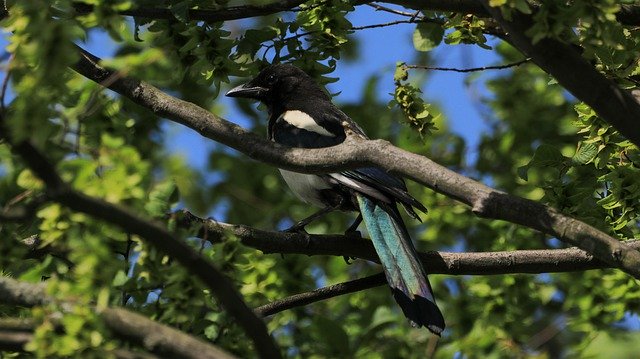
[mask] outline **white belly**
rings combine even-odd
[[[298,173],[280,169],[280,172],[283,178],[289,187],[296,196],[305,202],[321,207],[325,206],[318,196],[318,191],[324,189],[330,188],[330,185],[322,178],[316,175]]]

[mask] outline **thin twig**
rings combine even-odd
[[[258,307],[253,310],[258,314],[263,317],[269,316],[286,310],[342,295],[364,290],[386,284],[386,279],[383,272],[374,275],[350,281],[321,288],[311,291],[290,296]]]
[[[435,23],[441,25],[442,23],[439,19],[421,18],[418,19],[400,20],[384,23],[367,25],[359,26],[353,26],[347,30],[356,31],[376,28],[380,28],[402,24],[414,24],[418,23],[427,22]],[[281,42],[297,39],[310,35],[320,33],[324,33],[320,30],[312,30],[314,31],[309,31],[292,35],[278,40]],[[265,50],[267,51],[275,46],[275,42],[271,45],[265,46]]]
[[[2,84],[0,95],[0,108],[3,114],[4,113],[6,112],[5,98],[10,78],[11,74],[10,66],[6,69],[6,74]],[[14,55],[12,54],[9,60],[9,64]],[[5,6],[6,8],[6,3]]]
[[[364,4],[366,5],[373,8],[377,11],[382,11],[394,14],[408,17],[413,18],[415,15],[415,13],[410,13],[394,9],[387,7],[374,3],[369,3],[371,4]]]
[[[428,21],[422,19],[414,20],[408,19],[410,20],[399,20],[391,21],[379,24],[366,25],[360,26],[352,26],[350,30],[358,30],[375,29],[383,27],[391,26],[401,24],[416,24],[422,22],[426,22]],[[428,19],[431,20],[433,19]]]
[[[131,269],[130,264],[130,256],[133,243],[132,237],[130,233],[127,233],[127,242],[125,250],[122,254],[124,258],[124,264],[125,274],[128,276]],[[123,288],[122,292],[121,305],[124,307],[127,303],[130,297],[127,293],[127,291]]]
[[[419,69],[441,71],[447,71],[463,73],[476,72],[490,70],[495,70],[506,69],[519,66],[526,63],[530,62],[532,60],[529,58],[525,58],[525,59],[515,62],[502,65],[490,66],[471,68],[462,69],[456,68],[438,67],[434,67],[425,65],[405,65],[406,68],[413,69]]]

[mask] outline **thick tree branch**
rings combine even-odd
[[[289,10],[307,1],[308,0],[284,0],[262,5],[251,5],[235,6],[217,10],[187,9],[187,18],[191,20],[210,22],[216,22],[263,16]],[[134,9],[121,11],[120,15],[152,19],[176,19],[174,12],[166,8],[139,7]],[[81,15],[89,13],[93,11],[93,6],[85,3],[74,3],[74,8],[77,13]]]
[[[29,307],[46,304],[48,303],[49,299],[46,295],[45,290],[45,284],[43,283],[34,284],[30,283],[22,282],[6,277],[0,275],[0,303],[8,305],[24,306]]]
[[[22,351],[25,344],[32,340],[33,336],[32,332],[34,328],[33,323],[29,320],[21,318],[0,318],[0,352],[5,351]]]
[[[97,312],[107,327],[122,338],[141,345],[151,352],[169,357],[182,358],[189,358],[234,359],[234,356],[216,347],[168,326],[157,323],[143,316],[121,308],[106,308]],[[49,303],[51,299],[46,292],[44,284],[32,284],[5,277],[0,277],[0,304],[30,307]]]
[[[379,2],[399,5],[411,9],[432,11],[453,12],[465,14],[472,14],[481,17],[493,17],[487,9],[478,0],[383,0]],[[616,18],[621,24],[631,26],[636,26],[640,25],[640,6],[623,4],[620,7],[620,11],[616,14]],[[367,3],[372,1],[362,0],[357,3]],[[531,5],[534,11],[539,7],[535,5]]]
[[[119,308],[108,308],[101,312],[100,316],[110,329],[117,328],[116,332],[119,336],[128,341],[137,343],[144,346],[148,351],[170,357],[177,357],[199,359],[203,358],[214,359],[234,359],[236,357],[210,344],[204,342],[178,330],[158,323],[148,319],[142,315]]]
[[[186,243],[173,235],[159,224],[142,219],[125,209],[98,199],[87,196],[74,190],[62,181],[51,164],[44,157],[39,151],[28,142],[12,143],[12,149],[22,157],[28,167],[45,182],[50,198],[74,210],[85,213],[119,226],[129,233],[138,235],[143,238],[151,245],[174,258],[211,289],[213,294],[253,341],[260,356],[264,358],[280,358],[280,352],[267,330],[265,325],[244,302],[241,296],[224,274],[199,254]]]
[[[488,0],[480,0],[486,9],[508,34],[507,39],[517,48],[546,72],[555,77],[562,86],[591,107],[606,121],[612,125],[623,135],[640,147],[640,103],[627,91],[622,89],[613,81],[608,79],[600,73],[573,48],[569,45],[555,39],[545,38],[534,44],[525,33],[534,24],[531,17],[516,11],[512,12],[512,20],[508,20],[503,17],[500,8],[490,7]]]
[[[7,318],[0,318],[0,352],[4,351],[13,352],[25,352],[25,345],[32,341],[34,337],[33,333],[36,329],[36,323],[32,320],[28,318],[15,318],[9,317]],[[110,351],[113,356],[120,359],[157,359],[157,356],[144,352],[136,352],[125,349],[118,348]],[[219,357],[222,358],[229,358],[227,357]]]
[[[81,49],[80,61],[72,67],[79,73],[98,83],[107,83],[109,88],[158,115],[167,118],[191,128],[203,136],[227,145],[257,160],[283,168],[306,173],[324,173],[358,167],[378,166],[407,177],[449,197],[468,205],[477,216],[504,220],[538,230],[591,253],[601,260],[640,279],[640,252],[587,224],[542,204],[498,191],[446,168],[425,157],[402,150],[383,140],[358,141],[349,139],[342,144],[334,147],[318,149],[296,149],[278,145],[257,136],[191,103],[175,98],[144,82],[127,77],[118,76],[112,71],[98,65],[99,59]]]
[[[0,327],[0,353],[4,351],[15,352],[19,352],[23,351],[24,346],[28,343],[33,339],[33,335],[31,332],[17,331],[12,331],[4,330]]]
[[[191,20],[211,22],[216,22],[249,18],[268,15],[291,10],[307,1],[305,0],[284,0],[262,5],[246,5],[236,6],[220,9],[187,9],[187,18]],[[474,0],[383,0],[378,2],[398,5],[408,8],[419,10],[450,12],[466,14],[471,14],[482,17],[491,17],[485,8],[478,2]],[[120,15],[151,19],[167,20],[176,18],[171,9],[150,7],[140,7],[133,9],[120,11]],[[624,25],[635,26],[640,25],[640,6],[623,4],[616,16],[617,20]],[[73,4],[75,12],[80,15],[88,14],[93,11],[93,5],[78,2]],[[356,0],[354,5],[361,5],[376,2],[371,0]]]
[[[528,250],[488,252],[421,252],[419,255],[426,271],[433,274],[466,275],[487,275],[525,273],[537,274],[544,273],[582,271],[593,269],[611,268],[610,266],[595,258],[590,254],[577,247],[562,249]],[[345,256],[378,262],[376,253],[370,241],[354,235],[322,235],[267,231],[241,225],[222,223],[197,217],[187,211],[174,214],[180,224],[191,226],[195,224],[202,225],[204,229],[200,231],[199,236],[213,243],[222,242],[229,235],[239,238],[244,245],[260,250],[265,253]],[[624,242],[634,250],[640,249],[640,240]]]

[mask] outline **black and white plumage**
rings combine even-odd
[[[317,175],[298,173],[280,169],[281,174],[292,191],[303,201],[324,208],[324,212],[335,209],[360,212],[379,256],[393,294],[406,316],[417,326],[424,326],[438,335],[444,330],[444,320],[435,302],[432,291],[396,205],[401,204],[412,217],[419,219],[413,208],[426,212],[426,208],[409,194],[403,181],[379,168],[369,167],[340,172]],[[362,129],[351,119],[334,105],[325,91],[303,71],[288,63],[268,66],[251,81],[228,92],[227,96],[252,98],[265,103],[269,111],[268,134],[269,139],[283,145],[301,148],[318,148],[334,146],[344,142],[348,133],[367,138]]]

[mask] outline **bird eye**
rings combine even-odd
[[[270,84],[270,85],[275,83],[276,79],[276,78],[275,74],[272,74],[268,76],[267,79],[268,84]]]

